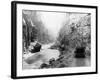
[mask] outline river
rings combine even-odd
[[[89,57],[85,57],[87,58],[73,58],[73,60],[71,64],[68,66],[73,67],[79,67],[90,66],[91,64],[91,58]]]
[[[37,53],[32,54],[30,53],[24,55],[23,58],[24,56],[23,61],[23,69],[30,69],[37,68],[38,69],[42,63],[48,63],[49,60],[53,58],[58,59],[60,54],[59,50],[52,49],[48,49],[48,47],[49,47],[55,43],[53,43],[49,45],[44,45],[41,51]],[[90,57],[85,57],[87,58],[73,58],[72,62],[69,64],[69,67],[81,67],[82,65],[82,67],[86,66],[90,66],[91,64],[90,65],[91,61]]]

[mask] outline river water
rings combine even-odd
[[[91,64],[91,58],[89,57],[85,57],[87,58],[73,58],[73,60],[71,64],[68,66],[73,67],[79,67],[90,66]]]
[[[24,56],[23,65],[23,69],[29,69],[38,68],[42,63],[47,62],[51,59],[54,58],[56,59],[59,58],[60,52],[57,50],[52,49],[48,49],[49,46],[48,45],[44,45],[41,51],[37,53],[31,54],[32,53],[28,54],[30,53],[24,55],[23,58]],[[79,67],[90,66],[91,64],[90,65],[91,61],[90,57],[85,57],[87,58],[73,58],[72,62],[69,64],[69,67]],[[52,45],[51,43],[50,46]],[[29,63],[31,64],[26,64]]]
[[[91,63],[90,65],[91,61],[90,57],[85,57],[87,58],[73,58],[72,62],[69,64],[69,67],[86,67],[91,65]],[[41,65],[40,64],[44,63],[43,62],[41,57],[41,60],[34,61],[36,62],[30,65],[28,63],[27,65],[25,61],[23,64],[23,69],[30,69],[37,68]],[[47,62],[51,56],[52,58],[52,56],[56,58],[58,55],[57,56],[58,52],[57,54],[53,55],[55,54],[51,55],[53,54],[49,55],[51,54],[47,55],[44,56],[47,58],[44,58]],[[32,59],[35,59],[34,55],[33,57],[32,55]],[[50,54],[50,51],[49,52]]]

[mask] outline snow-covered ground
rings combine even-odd
[[[49,43],[51,44],[43,45],[43,46],[41,51],[39,52],[33,53],[33,54],[29,52],[28,54],[24,54],[23,57],[23,69],[30,69],[35,68],[39,68],[42,63],[44,63],[48,64],[49,60],[53,58],[55,59],[55,60],[59,58],[60,52],[58,50],[52,49],[47,49],[55,43]]]
[[[54,42],[52,43],[42,45],[42,49],[47,49],[51,47],[51,46],[55,44]]]

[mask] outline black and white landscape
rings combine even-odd
[[[23,54],[22,61],[23,59],[22,68],[25,69],[40,69],[55,68],[74,67],[81,67],[90,66],[91,60],[91,14],[87,13],[63,12],[53,12],[45,11],[27,10],[23,10],[22,13],[22,26],[23,32],[22,30],[23,35],[22,39],[23,47]]]

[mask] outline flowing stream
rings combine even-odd
[[[91,61],[90,57],[85,57],[87,58],[73,58],[73,60],[71,64],[70,63],[70,67],[79,67],[90,66],[91,64],[90,65]]]

